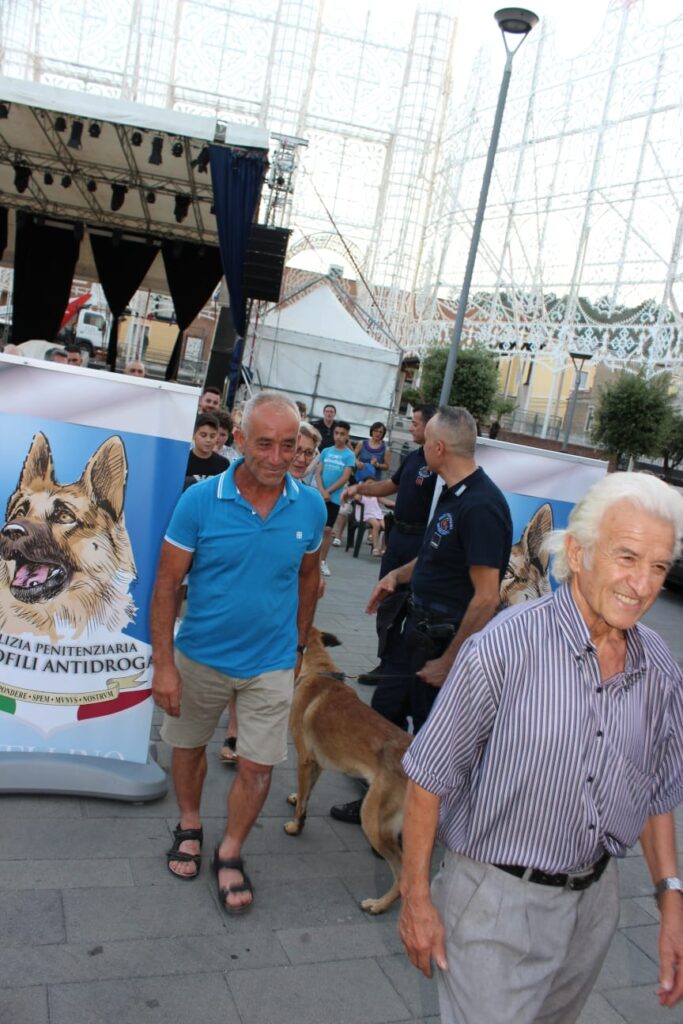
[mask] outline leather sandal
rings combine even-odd
[[[224,859],[219,856],[219,844],[215,848],[211,866],[216,876],[218,897],[225,912],[235,915],[245,913],[253,907],[254,897],[253,887],[245,870],[243,861],[241,857]],[[240,871],[243,877],[243,881],[234,885],[222,887],[218,879],[219,872],[224,869]],[[230,895],[242,892],[252,893],[252,901],[235,907],[225,901]]]
[[[197,854],[190,854],[179,849],[181,843],[187,841],[199,841],[200,849],[203,842],[203,828],[195,829],[182,829],[179,823],[173,831],[174,841],[172,846],[166,853],[168,870],[177,878],[181,880],[193,880],[197,878],[201,869],[201,852]],[[184,862],[186,863],[193,862],[196,867],[195,873],[190,875],[180,874],[170,867],[170,861]]]

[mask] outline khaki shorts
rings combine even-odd
[[[178,719],[165,714],[161,730],[161,737],[173,747],[193,749],[205,746],[210,741],[229,700],[234,692],[236,699],[238,723],[237,754],[260,765],[274,765],[286,759],[288,721],[293,692],[294,670],[275,670],[245,679],[230,677],[215,669],[193,661],[176,649],[175,662],[182,679],[181,712]]]

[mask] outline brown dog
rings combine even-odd
[[[366,705],[343,679],[325,648],[340,643],[334,637],[311,628],[300,674],[296,683],[290,718],[290,727],[298,755],[297,776],[297,793],[287,798],[296,807],[294,819],[283,826],[289,835],[298,835],[303,828],[310,794],[323,769],[330,768],[364,780],[370,785],[361,810],[362,828],[372,847],[387,861],[394,875],[393,885],[381,898],[361,901],[361,908],[374,914],[382,913],[398,898],[401,863],[400,836],[407,779],[401,765],[401,759],[412,738]]]
[[[78,482],[60,484],[56,478],[49,442],[45,435],[39,432],[34,438],[23,465],[15,491],[8,500],[5,523],[0,530],[0,630],[12,634],[30,633],[48,636],[55,642],[65,636],[88,636],[103,628],[111,632],[123,629],[134,617],[135,609],[128,590],[137,574],[123,513],[127,468],[125,449],[121,438],[115,435],[104,441],[89,459]]]

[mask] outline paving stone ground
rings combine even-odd
[[[167,872],[164,857],[177,817],[172,791],[163,800],[141,806],[76,797],[2,796],[0,908],[0,1024],[403,1024],[438,1024],[436,988],[409,965],[396,934],[397,907],[377,919],[360,911],[359,899],[380,893],[388,884],[388,868],[372,855],[359,828],[336,823],[328,816],[329,805],[355,797],[356,784],[337,773],[325,772],[312,797],[306,828],[300,837],[287,837],[282,826],[289,817],[285,796],[295,788],[293,751],[275,772],[272,793],[244,852],[257,895],[253,912],[241,918],[228,917],[219,907],[207,858],[222,826],[225,796],[234,775],[217,761],[222,731],[217,730],[209,751],[209,770],[204,797],[205,858],[200,878],[194,883],[179,882]],[[622,908],[620,930],[579,1024],[650,1024],[683,1022],[683,1007],[662,1011],[655,1002],[657,918],[642,857],[637,849],[621,864]],[[338,548],[330,553],[331,576],[316,621],[344,641],[334,656],[351,678],[376,664],[374,622],[362,612],[379,566],[364,548],[358,561]],[[650,617],[682,658],[683,648],[680,627],[683,598],[665,595]],[[168,768],[170,752],[160,743],[159,762]],[[358,686],[361,697],[368,701],[372,690]]]

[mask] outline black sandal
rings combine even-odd
[[[219,856],[219,844],[215,848],[211,866],[216,875],[218,896],[224,910],[231,914],[241,914],[247,912],[253,906],[254,898],[253,888],[249,878],[244,868],[243,861],[241,857],[224,859]],[[218,874],[221,869],[237,870],[242,873],[243,882],[231,886],[221,887],[218,881]],[[252,896],[251,902],[237,906],[232,906],[225,902],[228,896],[239,892],[249,892]]]
[[[201,854],[190,854],[179,849],[181,843],[190,840],[198,841],[201,847],[203,840],[203,828],[195,829],[182,829],[179,823],[173,831],[174,841],[172,846],[166,853],[168,870],[177,878],[184,880],[193,880],[197,878],[201,869]],[[196,867],[195,873],[190,875],[179,874],[170,867],[170,861],[187,862],[193,862]]]

